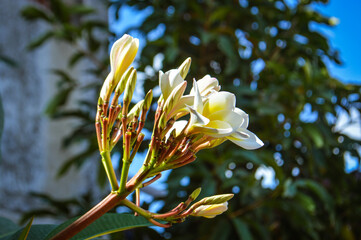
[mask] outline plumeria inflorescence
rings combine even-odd
[[[227,202],[234,194],[217,195],[203,199],[190,206],[200,193],[200,188],[195,190],[186,201],[181,203],[171,211],[161,214],[152,213],[139,207],[139,190],[159,179],[163,171],[181,167],[194,161],[198,151],[216,146],[228,140],[246,149],[256,149],[263,145],[262,141],[253,133],[247,130],[249,121],[248,116],[245,112],[235,106],[235,95],[225,91],[220,91],[221,88],[217,79],[207,75],[197,81],[193,79],[193,86],[189,94],[185,94],[187,83],[185,79],[191,64],[191,58],[186,59],[178,68],[165,72],[159,71],[159,84],[161,91],[156,111],[153,129],[148,151],[143,163],[137,174],[128,180],[129,168],[144,138],[142,131],[147,113],[151,106],[153,95],[151,90],[146,94],[145,98],[130,108],[131,102],[137,79],[137,71],[130,66],[134,59],[138,48],[138,39],[125,35],[113,44],[110,56],[111,70],[102,87],[99,98],[96,119],[96,129],[99,148],[103,163],[112,188],[113,193],[123,196],[123,200],[119,203],[127,206],[153,223],[167,228],[171,223],[183,221],[187,216],[201,216],[211,218],[227,210]],[[112,165],[110,152],[121,139],[123,143],[122,171],[119,182]],[[134,191],[136,192],[136,205],[125,197]],[[164,220],[166,225],[155,220]],[[122,101],[118,100],[122,96]]]

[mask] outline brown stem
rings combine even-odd
[[[119,204],[119,202],[125,198],[125,196],[121,196],[113,193],[111,193],[94,207],[66,228],[50,239],[53,240],[66,240],[71,238],[88,226],[103,215],[113,208]]]

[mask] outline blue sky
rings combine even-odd
[[[329,66],[330,73],[335,77],[346,82],[356,83],[361,84],[361,68],[360,64],[361,48],[360,39],[361,41],[361,1],[357,0],[341,1],[343,0],[331,0],[329,4],[319,4],[314,7],[327,16],[333,16],[339,19],[340,23],[336,26],[332,28],[328,27],[321,27],[320,31],[328,37],[332,46],[339,50],[341,58],[343,62],[343,66],[337,66],[331,63]]]

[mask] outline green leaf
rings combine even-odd
[[[74,5],[69,8],[69,12],[72,14],[76,14],[85,15],[91,14],[96,12],[94,8],[84,5]]]
[[[85,57],[85,53],[83,52],[77,52],[71,56],[69,60],[68,66],[70,67],[74,67],[75,64],[84,57]]]
[[[10,220],[6,218],[2,217],[0,217],[0,239],[4,239],[5,237],[10,235],[18,230],[19,230],[20,227],[16,224],[14,223]]]
[[[48,22],[52,22],[55,20],[47,14],[45,11],[39,8],[32,6],[28,6],[23,9],[22,8],[21,14],[25,19],[31,21],[39,19],[42,19]]]
[[[71,77],[68,72],[61,69],[52,69],[52,73],[53,73],[61,78],[61,80],[62,80],[68,83],[74,83],[77,81]]]
[[[29,222],[22,231],[18,239],[19,240],[26,240],[29,234],[30,228],[31,230],[32,223],[34,219],[34,217],[32,217]]]
[[[306,131],[309,135],[313,141],[316,147],[319,148],[323,147],[324,143],[323,136],[322,136],[320,131],[319,130],[315,125],[310,125],[310,124],[304,127]]]
[[[126,230],[134,228],[141,227],[154,226],[148,220],[143,217],[139,216],[135,216],[132,214],[127,214],[107,213],[91,224],[71,239],[74,240],[90,239],[104,235],[112,233]],[[48,235],[45,239],[49,239],[76,220],[77,218],[68,221],[62,224],[55,229],[50,233]]]
[[[239,239],[244,240],[252,240],[253,238],[248,226],[242,219],[238,218],[233,218],[232,221],[235,227],[237,233],[239,237]]]
[[[52,31],[47,31],[39,36],[35,39],[30,42],[27,46],[28,51],[29,50],[33,50],[39,47],[47,41],[54,36],[54,32]]]
[[[69,171],[69,169],[73,166],[79,167],[84,163],[87,158],[94,154],[94,150],[91,145],[86,149],[86,150],[74,156],[69,159],[63,164],[58,172],[57,177],[61,177],[62,176]]]
[[[9,66],[14,67],[18,66],[17,65],[16,61],[9,57],[4,55],[0,54],[0,62],[2,62],[8,65]]]
[[[55,114],[55,113],[59,107],[65,104],[68,98],[68,97],[72,90],[72,87],[68,87],[59,91],[55,97],[49,102],[46,108],[45,113],[51,116],[51,115]]]
[[[42,240],[57,226],[55,225],[43,224],[45,225],[33,225],[30,230],[26,239],[27,240]],[[10,236],[5,237],[1,238],[0,236],[0,240],[17,240],[22,239],[24,238],[19,238],[22,236],[21,235],[26,228],[26,227],[19,230]]]

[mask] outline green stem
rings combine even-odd
[[[130,162],[128,161],[123,161],[122,171],[121,174],[120,183],[120,187],[118,191],[120,193],[124,193],[126,189],[126,185],[129,171],[130,166]]]
[[[102,162],[104,167],[109,181],[111,185],[112,191],[117,191],[119,187],[118,184],[114,169],[112,165],[110,154],[110,152],[108,151],[104,151],[100,153],[102,157]]]
[[[131,135],[128,131],[127,133],[123,134],[123,157],[122,161],[123,163],[120,181],[120,187],[118,191],[120,193],[124,193],[126,189],[126,184],[128,177],[129,170],[131,162],[129,158],[130,158],[130,147]]]
[[[120,204],[121,204],[129,208],[135,212],[136,212],[140,215],[148,219],[152,218],[152,213],[151,213],[148,211],[142,208],[137,206],[137,205],[130,201],[126,199],[125,199],[120,202]]]

